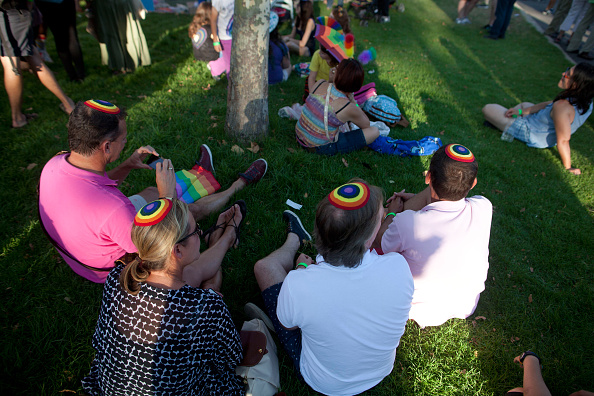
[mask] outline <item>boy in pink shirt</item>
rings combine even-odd
[[[395,193],[388,201],[387,214],[377,235],[374,245],[378,251],[401,253],[408,263],[415,283],[415,288],[410,317],[422,327],[440,325],[451,318],[466,318],[474,312],[486,280],[488,268],[488,249],[492,216],[492,205],[489,200],[481,196],[465,197],[477,182],[478,164],[473,154],[463,145],[451,144],[440,148],[434,155],[425,180],[429,187],[419,194]]]

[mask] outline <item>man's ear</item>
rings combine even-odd
[[[100,147],[103,152],[107,154],[111,153],[110,152],[111,146],[111,141],[107,140],[105,140],[105,141],[101,143]]]
[[[425,184],[429,185],[431,180],[430,172],[428,170],[425,176]]]
[[[471,187],[472,190],[476,185],[477,183],[477,179],[476,176]]]

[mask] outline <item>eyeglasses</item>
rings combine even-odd
[[[191,236],[196,235],[200,236],[202,235],[202,231],[199,227],[198,223],[196,223],[196,229],[192,232],[179,240],[175,243],[177,244],[181,243],[185,241],[191,237]]]
[[[571,67],[568,67],[564,73],[563,72],[563,77],[567,79],[571,78],[570,77],[569,73],[571,69]]]

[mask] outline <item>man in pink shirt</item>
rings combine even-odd
[[[429,187],[419,194],[396,193],[388,201],[388,212],[377,235],[374,246],[378,251],[401,253],[408,263],[415,283],[415,288],[410,315],[421,327],[440,325],[451,318],[466,318],[475,310],[487,276],[490,232],[492,216],[492,205],[489,200],[481,196],[465,197],[477,182],[478,165],[474,156],[466,147],[458,144],[451,144],[441,148],[434,154],[425,180]]]
[[[143,146],[134,151],[131,156],[116,167],[106,172],[107,165],[117,160],[127,141],[126,112],[111,103],[98,100],[90,100],[85,102],[79,102],[70,116],[68,124],[68,138],[71,152],[58,155],[49,160],[42,171],[39,188],[39,209],[42,225],[64,259],[76,273],[94,282],[103,283],[116,260],[126,253],[137,251],[131,240],[131,227],[136,211],[148,203],[161,197],[174,198],[176,194],[175,171],[170,159],[156,164],[156,187],[150,187],[128,198],[117,188],[133,169],[153,169],[142,161],[149,155],[160,155],[150,146]],[[233,193],[262,177],[266,170],[266,162],[261,159],[254,162],[229,189],[203,198],[189,206],[195,218],[200,219],[223,207]],[[209,152],[206,167],[212,168]]]

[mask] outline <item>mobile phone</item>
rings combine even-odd
[[[160,157],[153,154],[151,154],[148,159],[146,163],[148,165],[152,168],[156,170],[156,164],[158,163],[162,163],[163,161],[164,160]]]

